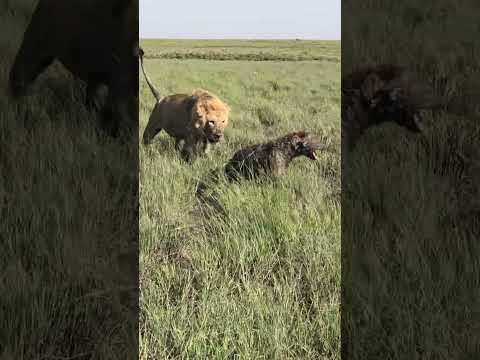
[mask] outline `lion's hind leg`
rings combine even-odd
[[[150,122],[148,122],[143,134],[143,144],[145,145],[149,145],[152,140],[163,128],[162,124],[163,124],[162,118],[154,110],[150,116],[149,121]]]

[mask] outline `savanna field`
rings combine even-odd
[[[355,15],[342,32],[342,57],[339,41],[143,40],[139,43],[145,51],[145,68],[162,95],[190,91],[198,87],[210,90],[229,104],[232,110],[226,137],[211,154],[187,166],[174,151],[174,141],[161,132],[148,147],[122,143],[97,131],[98,118],[84,108],[85,89],[57,64],[40,77],[22,106],[10,102],[6,95],[8,73],[36,0],[18,0],[0,4],[0,51],[0,294],[0,359],[40,359],[78,358],[121,359],[136,356],[140,341],[140,359],[340,359],[341,334],[350,359],[477,359],[480,345],[473,335],[478,332],[479,296],[480,172],[479,53],[478,3],[468,0],[440,0],[431,9],[412,0],[399,3],[371,0],[367,2],[343,2],[343,13]],[[340,76],[360,64],[381,62],[401,64],[418,73],[447,104],[445,110],[424,116],[428,131],[420,137],[389,123],[371,130],[361,139],[348,167],[340,177]],[[219,183],[216,193],[226,216],[206,211],[194,196],[196,185],[210,170],[222,166],[241,146],[266,141],[299,129],[316,133],[328,147],[315,163],[304,157],[293,160],[286,177],[277,182]],[[137,180],[139,180],[140,314],[139,336],[133,329],[124,298],[115,290],[128,264],[122,263],[122,254],[136,242],[136,208]],[[140,139],[155,101],[140,71]]]
[[[163,132],[147,147],[140,145],[140,359],[182,358],[209,359],[338,359],[340,344],[340,195],[340,42],[303,41],[203,41],[143,40],[140,44],[145,52],[145,69],[162,94],[187,93],[198,87],[210,90],[230,105],[232,112],[224,140],[207,156],[190,165],[184,163],[174,149],[174,141]],[[286,176],[276,185],[267,182],[231,184],[221,183],[217,186],[218,200],[227,213],[224,217],[204,212],[195,196],[196,185],[210,170],[222,166],[241,146],[267,141],[296,130],[305,130],[318,134],[330,149],[320,154],[318,163],[303,157],[294,160]],[[155,101],[140,72],[140,137]]]

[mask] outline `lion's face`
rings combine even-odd
[[[218,99],[214,98],[215,99],[209,99],[202,101],[199,100],[193,114],[195,123],[195,128],[206,138],[209,143],[217,143],[224,137],[224,131],[228,124],[229,109],[227,105],[222,102]]]
[[[203,129],[208,142],[212,143],[216,143],[220,141],[223,137],[225,128],[228,123],[228,113],[222,112],[209,112],[205,118],[205,125]]]

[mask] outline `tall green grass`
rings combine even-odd
[[[146,54],[145,67],[162,94],[189,92],[198,86],[215,93],[232,107],[231,117],[225,140],[214,152],[191,165],[182,162],[173,147],[173,141],[164,133],[158,135],[149,147],[140,146],[140,347],[141,359],[179,358],[202,359],[339,359],[340,339],[339,303],[340,299],[340,243],[339,168],[340,68],[338,63],[314,61],[222,61],[193,59],[175,60],[150,58],[150,54],[182,48],[183,42],[141,41]],[[267,182],[231,184],[221,182],[216,189],[219,201],[226,212],[225,217],[203,211],[194,194],[197,181],[205,178],[210,170],[219,167],[244,145],[266,141],[289,132],[303,129],[316,133],[335,151],[322,153],[317,164],[305,158],[294,160],[286,177],[276,184]],[[254,48],[262,45],[264,53],[274,53],[283,46],[282,42],[230,41],[223,41],[217,51],[228,56],[245,46]],[[155,100],[140,76],[140,129],[144,129]],[[198,47],[216,47],[218,42],[203,41]],[[306,49],[323,46],[319,41]],[[336,56],[339,57],[339,43],[336,43]]]

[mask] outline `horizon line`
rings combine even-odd
[[[266,38],[268,37],[262,38],[236,37],[230,37],[220,38],[214,37],[210,38],[206,37],[202,38],[188,37],[158,37],[144,36],[140,36],[139,39],[152,40],[221,40],[261,40],[259,41],[270,40],[285,41],[292,40],[315,41],[341,41],[341,38],[337,39],[332,39],[310,38],[293,37],[291,38]]]

